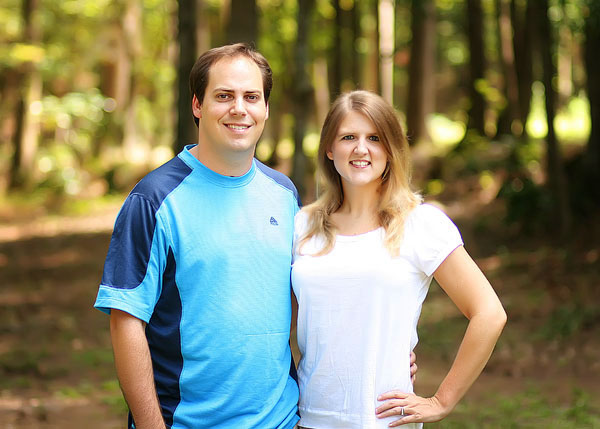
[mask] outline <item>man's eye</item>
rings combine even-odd
[[[228,94],[218,94],[217,97],[217,99],[222,100],[226,100],[230,98],[230,95]]]
[[[259,96],[257,95],[248,95],[246,98],[251,101],[255,101],[259,99]]]

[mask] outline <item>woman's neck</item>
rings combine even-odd
[[[344,201],[338,210],[332,214],[332,220],[340,234],[345,235],[352,235],[361,234],[375,229],[381,226],[379,221],[378,208],[380,195],[378,190],[355,188],[346,188],[344,191]]]

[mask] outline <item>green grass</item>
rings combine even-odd
[[[524,429],[534,428],[555,429],[567,429],[600,428],[600,410],[594,409],[590,403],[591,396],[582,390],[576,388],[572,393],[572,399],[571,403],[560,405],[552,404],[552,392],[541,392],[534,389],[530,389],[524,392],[513,395],[491,395],[484,401],[478,401],[477,404],[467,401],[461,402],[449,417],[440,422],[426,425],[427,429],[505,429],[515,428]]]

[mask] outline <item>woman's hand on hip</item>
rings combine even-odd
[[[436,397],[425,398],[409,393],[393,390],[380,395],[377,399],[383,402],[380,406],[376,408],[376,418],[396,417],[400,417],[388,425],[394,427],[411,423],[424,422],[435,422],[440,420],[447,416],[451,410],[447,410],[439,401]]]

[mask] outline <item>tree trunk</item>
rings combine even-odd
[[[227,43],[247,42],[256,45],[258,40],[258,14],[256,0],[231,0],[230,18],[227,31]]]
[[[600,78],[600,57],[598,54],[597,49],[600,44],[600,4],[595,0],[587,0],[588,13],[585,23],[585,64],[587,79],[587,90],[590,107],[591,125],[591,131],[586,150],[584,161],[584,167],[591,192],[596,203],[600,203],[600,188],[597,183],[600,183]]]
[[[303,150],[303,142],[306,131],[306,127],[312,107],[312,96],[313,90],[311,84],[310,77],[307,70],[309,66],[309,42],[308,37],[311,12],[314,5],[314,0],[298,0],[298,8],[297,19],[298,27],[297,38],[294,55],[295,60],[294,83],[294,142],[295,147],[292,173],[291,177],[296,186],[301,197],[306,196],[306,190],[305,179],[307,176],[308,164],[306,156]]]
[[[7,144],[12,144],[14,140],[17,104],[19,99],[19,92],[21,75],[16,68],[6,68],[0,78],[0,145]]]
[[[573,57],[574,47],[573,34],[570,27],[571,23],[565,10],[564,2],[561,6],[564,17],[560,26],[558,34],[557,53],[557,70],[558,88],[559,100],[561,104],[566,104],[573,94]]]
[[[368,0],[366,4],[365,8],[370,16],[374,21],[376,23],[375,28],[371,28],[366,32],[365,37],[368,41],[367,48],[368,49],[365,62],[363,65],[363,70],[361,86],[363,88],[378,93],[382,92],[379,79],[379,64],[380,60],[379,45],[379,22],[378,18],[379,14],[379,0]]]
[[[340,5],[340,0],[334,0],[335,17],[334,30],[334,39],[331,51],[331,61],[328,74],[329,80],[330,99],[335,99],[341,92],[343,76],[342,71],[344,62],[342,33],[343,23],[342,9]]]
[[[362,56],[358,51],[357,47],[359,38],[361,37],[361,27],[360,22],[362,14],[360,8],[360,4],[358,1],[354,1],[350,13],[352,39],[350,47],[350,55],[352,60],[351,73],[351,77],[354,88],[361,88],[361,76]]]
[[[513,35],[509,0],[496,0],[496,5],[500,51],[500,61],[504,79],[504,94],[506,102],[506,106],[501,110],[497,127],[497,135],[506,135],[515,134],[517,137],[521,135],[523,127],[519,110],[519,100],[518,85],[512,41]]]
[[[526,9],[521,8],[517,0],[511,0],[511,15],[514,31],[513,46],[515,57],[515,69],[517,78],[519,110],[520,120],[523,127],[523,137],[527,137],[526,124],[529,113],[532,94],[532,67],[533,35],[536,27],[532,24],[535,18],[535,9],[532,1],[526,2]]]
[[[138,151],[138,147],[148,144],[140,139],[138,123],[136,116],[137,86],[137,80],[135,77],[134,65],[141,54],[142,50],[142,16],[143,6],[140,0],[127,0],[126,5],[126,9],[121,23],[125,60],[125,73],[122,77],[123,81],[127,89],[124,106],[123,147],[126,160],[133,162],[139,162],[144,160],[138,159],[138,153],[147,153],[147,151]]]
[[[178,0],[178,28],[179,58],[177,74],[178,90],[178,119],[176,139],[173,144],[174,153],[179,153],[186,144],[195,143],[197,142],[198,133],[194,123],[191,105],[192,94],[190,93],[189,80],[189,74],[195,62],[197,53],[196,30],[196,0]]]
[[[394,39],[394,19],[395,15],[394,8],[394,0],[379,0],[379,14],[378,18],[379,24],[379,38],[380,60],[380,71],[381,93],[382,97],[393,106],[393,66],[394,68],[393,58],[395,46]]]
[[[15,118],[15,131],[13,135],[13,159],[11,163],[8,188],[13,189],[20,188],[27,185],[34,171],[34,163],[37,150],[40,131],[39,112],[32,111],[31,106],[40,102],[42,93],[42,80],[40,72],[36,64],[30,62],[23,65],[20,80],[21,85],[18,97]],[[41,26],[38,16],[38,0],[24,0],[22,4],[22,15],[24,27],[23,32],[23,40],[24,44],[37,45],[41,40]]]
[[[483,38],[483,14],[481,0],[467,0],[467,4],[468,40],[470,56],[470,84],[469,91],[471,103],[471,107],[469,111],[469,122],[468,127],[477,131],[482,135],[485,135],[485,112],[486,104],[485,99],[480,87],[480,83],[485,77],[485,56]]]
[[[434,89],[435,46],[435,3],[431,0],[412,0],[412,23],[411,27],[412,35],[411,52],[410,56],[407,113],[407,132],[410,144],[414,145],[421,140],[430,140],[426,125],[426,117],[434,111]]]
[[[548,127],[547,142],[547,176],[549,185],[553,198],[555,222],[562,237],[566,238],[570,228],[571,218],[563,160],[554,127],[554,122],[556,110],[556,93],[551,82],[556,73],[556,69],[552,58],[555,47],[553,34],[550,21],[548,17],[548,0],[540,0],[536,3],[539,8],[537,15],[540,39],[546,42],[541,47],[543,70],[543,81],[545,89],[545,103]]]

